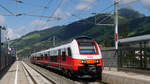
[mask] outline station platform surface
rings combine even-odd
[[[111,84],[150,84],[150,76],[148,75],[134,73],[130,72],[126,72],[114,70],[104,70],[102,76],[102,80],[104,83]],[[28,80],[27,76],[24,71],[22,62],[21,61],[17,61],[13,64],[12,65],[7,72],[0,80],[0,84],[30,84]]]
[[[20,61],[16,61],[16,63],[15,61],[13,65],[12,63],[12,65],[7,72],[0,80],[0,84],[29,84],[23,69],[23,67]]]
[[[102,77],[102,81],[109,84],[150,84],[150,76],[148,75],[141,74],[137,73],[130,72],[126,72],[114,70],[104,70],[103,73]]]

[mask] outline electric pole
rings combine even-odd
[[[114,8],[115,12],[114,10],[115,19],[114,17],[115,21],[114,20],[115,27],[115,48],[117,51],[118,47],[118,11],[119,1],[121,0],[114,0]]]

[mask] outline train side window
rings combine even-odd
[[[61,56],[61,50],[59,48],[58,52],[58,56]]]
[[[68,52],[68,56],[72,56],[71,48],[67,48]]]
[[[48,56],[49,55],[45,54],[45,59],[49,58],[48,57]]]
[[[40,59],[41,60],[42,60],[44,56],[43,55],[42,53]]]
[[[57,61],[56,56],[51,56],[51,60],[52,62],[56,62]]]
[[[64,50],[62,53],[62,60],[65,61],[66,59],[66,52]]]

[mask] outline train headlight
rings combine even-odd
[[[88,62],[85,60],[81,60],[81,64],[86,64]]]
[[[101,62],[99,60],[95,60],[96,65],[97,64]]]

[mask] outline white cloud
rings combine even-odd
[[[33,20],[31,23],[32,26],[38,26],[46,24],[48,22],[41,20]]]
[[[120,0],[120,3],[123,4],[131,4],[136,2],[140,0]]]
[[[23,26],[16,28],[8,28],[8,37],[12,40],[20,37],[28,33],[36,30],[40,30],[48,28],[46,24],[46,21],[40,20],[33,20],[31,23],[31,24]],[[43,27],[43,25],[44,25],[44,26]]]
[[[12,40],[20,37],[22,35],[20,35],[15,31],[11,28],[8,28],[8,36],[10,40]]]
[[[85,4],[83,3],[76,6],[77,11],[78,10],[86,10],[90,9],[90,6],[87,5],[89,4]]]
[[[5,24],[5,17],[0,15],[0,25],[1,25]]]
[[[92,4],[96,2],[96,0],[81,0],[79,4],[76,6],[75,7],[76,10],[86,10],[91,9],[92,5]]]
[[[8,28],[8,37],[12,40],[20,37],[30,32],[36,30],[32,28],[28,25],[27,26],[23,26],[18,28]]]
[[[142,2],[145,6],[145,7],[150,8],[150,0],[141,0]]]
[[[59,20],[60,19],[64,19],[69,17],[70,16],[72,15],[68,12],[61,10],[63,9],[58,8],[56,12],[54,13],[53,17],[57,17],[55,18]]]
[[[150,8],[150,0],[120,0],[121,5],[122,4],[127,4],[125,5],[129,4],[128,5],[138,2],[142,2],[143,3],[145,7]]]

